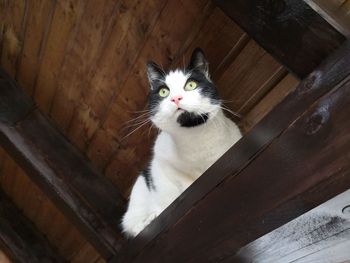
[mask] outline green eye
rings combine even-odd
[[[163,87],[163,89],[162,87],[159,91],[159,95],[162,97],[167,97],[168,96],[170,92],[168,88]]]
[[[197,88],[198,85],[196,84],[198,83],[192,80],[190,82],[189,80],[186,84],[184,88],[186,92],[187,91],[191,91]]]

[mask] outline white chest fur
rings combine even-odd
[[[194,181],[234,144],[238,140],[241,138],[241,134],[237,126],[221,112],[219,112],[216,118],[202,125],[196,127],[184,129],[172,134],[162,132],[157,138],[154,149],[155,159],[166,164],[171,166],[179,172],[179,180],[185,175],[186,179]]]

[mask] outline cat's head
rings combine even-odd
[[[220,102],[217,91],[210,78],[208,64],[203,52],[198,48],[193,51],[190,63],[185,69],[178,69],[167,72],[155,63],[150,61],[147,65],[147,73],[151,89],[149,97],[149,107],[151,114],[151,120],[159,129],[170,132],[180,129],[187,129],[200,126],[214,118],[220,110]]]

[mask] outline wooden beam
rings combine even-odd
[[[318,13],[335,28],[345,36],[350,39],[350,24],[349,3],[347,4],[344,2],[345,5],[341,4],[342,3],[337,1],[323,0],[303,0]]]
[[[13,263],[22,263],[59,262],[65,262],[55,251],[51,249],[47,241],[42,234],[39,233],[31,222],[21,214],[19,210],[14,205],[1,191],[0,194],[0,248],[5,251]]]
[[[325,61],[296,88],[290,95],[259,123],[210,168],[138,236],[124,250],[124,262],[181,262],[191,259],[191,262],[218,261],[231,257],[242,247],[258,238],[306,212],[332,197],[350,188],[350,124],[347,120],[350,112],[350,42],[346,42],[342,47]]]
[[[240,249],[238,253],[231,258],[228,262],[257,262],[261,263],[278,262],[345,262],[350,259],[350,252],[349,248],[350,244],[350,189],[323,204],[255,241]]]
[[[124,210],[125,201],[117,189],[98,172],[54,127],[47,118],[40,113],[33,104],[7,75],[1,70],[0,75],[0,143],[32,179],[76,226],[103,256],[106,259],[116,254],[120,247],[121,237],[119,230],[119,220]]]
[[[233,1],[217,0],[213,0],[225,13],[239,25],[260,45],[293,73],[301,79],[305,77],[315,69],[321,62],[324,58],[341,45],[345,38],[322,18],[318,13],[313,10],[302,0],[275,0],[271,1],[261,0],[237,0]]]

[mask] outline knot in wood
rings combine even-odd
[[[350,216],[350,205],[345,206],[342,210],[342,213],[345,215]]]
[[[307,135],[313,135],[317,133],[324,125],[329,120],[330,116],[328,109],[329,108],[325,106],[321,106],[323,107],[318,108],[316,112],[314,113],[307,119],[305,131]]]
[[[303,85],[301,85],[299,90],[298,91],[299,94],[301,95],[306,93],[313,89],[313,87],[315,87],[319,79],[320,79],[321,73],[317,71],[316,71],[312,73],[304,80]]]

